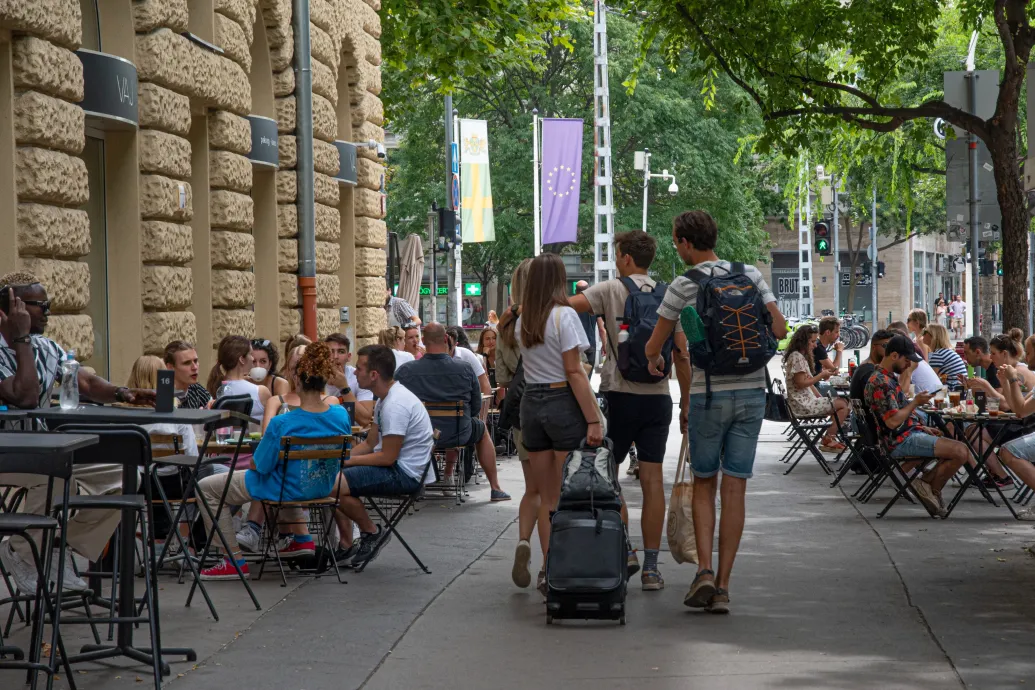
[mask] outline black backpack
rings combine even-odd
[[[708,398],[711,394],[711,375],[739,375],[752,373],[764,367],[777,352],[777,342],[772,332],[772,318],[755,283],[745,272],[744,263],[732,263],[728,273],[713,276],[693,268],[684,275],[699,286],[696,310],[704,326],[706,338],[690,345],[689,349],[693,366],[705,372]]]
[[[619,334],[623,331],[627,331],[629,337],[624,342],[618,341],[616,349],[616,362],[618,370],[626,381],[641,383],[656,383],[666,379],[671,374],[673,341],[671,337],[667,339],[662,348],[662,354],[665,363],[663,376],[655,376],[650,373],[645,352],[645,347],[653,332],[658,319],[657,311],[663,300],[668,286],[662,282],[657,282],[652,289],[644,291],[629,277],[618,278],[629,292],[625,302],[623,316],[617,323]]]
[[[605,438],[602,445],[598,447],[588,447],[584,440],[579,448],[569,453],[563,466],[562,481],[558,510],[579,508],[620,510],[621,504],[621,489],[618,481],[617,470],[610,439]]]

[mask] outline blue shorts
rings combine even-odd
[[[764,415],[766,398],[764,388],[754,388],[741,390],[712,392],[710,408],[706,409],[707,400],[705,394],[694,394],[690,396],[689,424],[689,444],[692,467],[695,476],[702,478],[711,478],[720,472],[728,476],[746,479],[751,478],[759,433]]]
[[[396,464],[390,467],[376,466],[351,466],[344,469],[344,476],[349,488],[349,494],[355,497],[405,495],[412,494],[419,486],[419,481],[400,469]]]
[[[909,435],[891,451],[891,456],[896,458],[903,457],[935,457],[935,446],[939,437],[923,432],[915,431]]]

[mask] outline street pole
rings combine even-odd
[[[1028,233],[1028,267],[1029,283],[1028,290],[1029,304],[1027,312],[1027,332],[1032,335],[1033,331],[1033,314],[1032,309],[1035,296],[1032,286],[1032,280],[1035,279],[1035,233]]]
[[[971,335],[980,335],[979,318],[981,307],[980,289],[979,228],[978,153],[978,147],[977,138],[973,132],[968,132],[969,180],[969,197],[968,201],[970,214],[971,246],[972,260],[973,300],[969,310],[971,315]],[[968,109],[971,114],[976,114],[976,82],[978,75],[972,64],[968,64],[967,82],[968,86]]]
[[[873,191],[872,214],[870,232],[870,245],[872,254],[871,267],[871,289],[872,311],[872,319],[871,334],[878,330],[877,324],[878,302],[878,266],[879,256],[877,242],[877,208],[876,210],[877,197],[876,186]]]
[[[834,258],[835,271],[833,291],[834,297],[834,313],[837,317],[841,314],[840,299],[840,281],[841,272],[839,246],[839,219],[837,178],[832,174],[831,177],[831,183],[833,195],[833,217],[832,240],[832,251]]]
[[[438,284],[437,269],[437,252],[439,240],[436,225],[438,215],[434,210],[433,204],[433,211],[428,214],[428,236],[430,241],[432,264],[432,279],[430,300],[431,308],[431,315],[427,322],[438,322],[437,299],[437,288]]]
[[[456,241],[453,249],[454,259],[454,271],[452,285],[456,311],[456,326],[463,326],[462,302],[463,298],[462,281],[462,228],[461,217],[462,197],[459,206],[455,209],[457,234]],[[453,109],[453,136],[455,152],[459,164],[462,157],[461,153],[462,149],[460,141],[458,111]]]
[[[650,174],[649,162],[651,155],[648,149],[644,149],[644,171],[643,194],[642,227],[642,231],[647,233],[648,206],[648,197]]]
[[[540,167],[539,122],[538,109],[533,109],[533,175],[534,229],[534,256],[539,256],[541,252],[542,242],[541,230]]]
[[[446,175],[446,208],[455,211],[452,188],[453,176],[453,151],[454,147],[453,130],[453,108],[451,95],[446,95],[444,102],[445,119]],[[452,264],[451,257],[452,253],[447,246],[446,257],[447,301],[446,306],[446,325],[456,325],[455,300],[449,299],[452,295],[452,280],[450,280],[450,272]],[[439,318],[436,311],[435,319]]]

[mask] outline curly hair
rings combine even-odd
[[[809,340],[812,335],[818,334],[818,330],[816,326],[811,324],[805,324],[797,328],[794,332],[785,350],[783,359],[785,367],[791,355],[795,352],[800,352],[805,358],[811,372],[815,367],[812,350],[809,346]]]
[[[0,277],[0,290],[5,290],[12,288],[26,287],[31,285],[40,284],[39,279],[31,273],[23,271],[16,271],[7,273]]]
[[[317,342],[307,346],[299,358],[296,368],[297,377],[303,391],[316,392],[322,392],[326,386],[326,382],[335,375],[336,367],[329,348],[324,342]]]

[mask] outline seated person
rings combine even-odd
[[[1030,488],[1035,488],[1035,468],[1032,464],[1035,460],[1035,433],[1031,433],[1007,442],[1000,447],[999,457],[1003,464],[1009,467],[1024,484]],[[1020,417],[1027,417],[1035,412],[1035,397],[1031,396],[1031,382],[1027,383],[1020,367],[1004,363],[998,367],[998,375],[1004,396],[1011,409]],[[1018,520],[1035,521],[1035,505],[1017,513]]]
[[[979,367],[983,368],[985,372],[983,380],[989,384],[989,388],[997,391],[1002,389],[997,377],[997,367],[990,354],[989,342],[983,336],[971,336],[964,341],[963,356],[965,363],[975,368]],[[978,379],[967,379],[965,375],[959,379],[965,387],[971,388],[977,384]]]
[[[794,333],[784,353],[785,382],[788,395],[788,403],[795,416],[801,418],[812,418],[836,415],[841,424],[846,420],[850,407],[847,401],[841,398],[831,398],[820,395],[814,384],[830,378],[835,372],[832,368],[821,367],[816,375],[812,375],[815,366],[812,360],[818,339],[818,329],[813,325],[807,324],[799,327]],[[837,423],[832,423],[821,441],[820,447],[824,452],[839,453],[846,447],[837,440]]]
[[[424,349],[421,343],[421,337],[420,328],[416,325],[411,323],[404,327],[405,338],[404,341],[404,350],[416,359],[420,359],[424,353]]]
[[[234,558],[244,574],[248,575],[248,566],[244,560],[234,532],[228,506],[239,506],[254,500],[283,501],[310,500],[330,496],[337,480],[339,464],[338,458],[289,462],[285,470],[279,460],[282,437],[289,436],[315,438],[351,435],[351,421],[345,409],[339,405],[330,405],[323,399],[327,380],[335,375],[336,367],[328,347],[323,343],[314,343],[306,348],[297,365],[297,377],[300,384],[300,406],[290,412],[272,419],[253,455],[255,469],[239,470],[230,475],[214,475],[199,481],[199,488],[208,505],[214,510],[228,482],[226,505],[218,517],[221,531],[226,538],[231,552],[219,564],[201,571],[201,578],[205,580],[224,580],[238,577],[230,558]],[[311,537],[304,529],[302,534],[295,534],[293,552],[312,554],[315,550]],[[208,511],[201,510],[207,530],[211,529]],[[223,546],[217,535],[213,545],[218,548]]]
[[[865,387],[869,379],[884,356],[884,346],[896,334],[888,330],[882,329],[875,332],[871,339],[869,356],[855,369],[850,382],[850,399],[857,400],[863,400]]]
[[[910,386],[914,384],[916,392],[925,392],[934,393],[941,389],[942,383],[938,376],[933,370],[926,360],[927,352],[923,349],[922,343],[912,342],[909,328],[903,322],[893,322],[887,329],[903,335],[908,338],[913,345],[915,352],[921,357],[920,361],[912,362],[909,367],[899,378],[899,383],[904,391],[908,391]]]
[[[423,402],[464,402],[464,416],[460,418],[432,417],[432,423],[440,434],[436,444],[439,448],[452,448],[471,445],[476,446],[478,459],[491,486],[491,502],[510,500],[510,496],[501,489],[498,481],[495,449],[491,437],[486,433],[486,425],[479,415],[482,405],[482,394],[478,380],[469,366],[450,357],[446,331],[441,324],[431,323],[423,329],[426,353],[421,360],[409,363],[396,372],[396,380]]]
[[[864,401],[877,421],[879,433],[884,436],[892,458],[935,458],[939,461],[936,467],[914,481],[911,485],[913,492],[932,516],[944,517],[945,511],[941,495],[942,488],[971,456],[969,449],[962,442],[940,437],[941,432],[926,426],[926,417],[915,410],[933,397],[930,393],[918,393],[908,404],[898,382],[898,376],[909,368],[911,362],[918,362],[921,358],[906,335],[897,334],[885,343],[884,356],[867,383],[864,393]],[[911,472],[919,461],[903,463],[903,471]]]
[[[396,360],[396,369],[398,370],[402,365],[415,360],[414,356],[405,350],[405,332],[403,328],[398,326],[391,326],[379,332],[378,337],[378,343],[392,349]]]
[[[922,336],[923,343],[929,348],[928,363],[935,374],[953,391],[960,387],[958,377],[967,373],[966,365],[963,360],[951,345],[949,338],[948,330],[943,326],[938,324],[930,324],[924,330]]]
[[[169,343],[164,350],[163,358],[166,369],[171,369],[174,373],[174,387],[175,393],[180,402],[179,407],[185,409],[201,409],[207,407],[213,397],[204,386],[198,382],[200,368],[198,355],[193,345],[181,340],[176,340]]]
[[[350,347],[351,343],[348,337],[341,333],[332,333],[325,337],[324,341],[329,347],[338,370],[333,378],[329,380],[326,393],[337,397],[342,404],[349,402],[355,403],[355,424],[364,428],[369,426],[372,416],[374,405],[374,396],[371,391],[361,388],[356,378],[356,368],[348,364],[351,357]]]
[[[377,556],[390,537],[371,520],[359,498],[365,496],[398,495],[410,494],[418,489],[421,477],[431,459],[434,431],[428,414],[419,399],[411,392],[394,380],[395,357],[390,348],[379,345],[369,345],[359,349],[356,374],[360,385],[373,392],[378,399],[367,439],[353,448],[338,483],[341,540],[334,556],[339,566],[368,562]],[[346,520],[354,521],[360,529],[361,537],[358,543],[350,546],[351,535],[341,531],[341,523]]]
[[[17,272],[0,276],[0,311],[9,315],[0,326],[0,396],[10,404],[24,408],[47,407],[51,406],[51,392],[61,377],[61,363],[66,357],[65,350],[56,342],[44,336],[50,310],[50,302],[45,289],[36,277],[28,273]],[[78,512],[71,517],[66,534],[68,546],[87,559],[97,561],[120,521],[120,511],[91,510]],[[93,401],[105,403],[119,402],[154,405],[155,391],[116,386],[80,367],[78,378],[80,396]],[[122,464],[75,466],[73,473],[73,493],[89,495],[112,494],[122,492]],[[38,580],[29,545],[23,538],[15,537],[0,546],[0,559],[21,592],[33,592]],[[20,510],[27,513],[46,514],[47,477],[31,475],[0,476],[0,483],[21,486],[27,489]],[[70,591],[87,590],[87,583],[75,574],[71,559],[65,559],[64,588]],[[33,534],[32,538],[39,544],[39,534]],[[26,369],[30,356],[32,365]]]
[[[456,326],[451,326],[446,328],[448,348],[450,356],[455,360],[465,363],[470,366],[478,380],[481,392],[485,396],[491,395],[492,390],[489,378],[479,358],[472,350],[464,328]],[[488,407],[482,409],[481,416],[483,420],[487,417]]]

